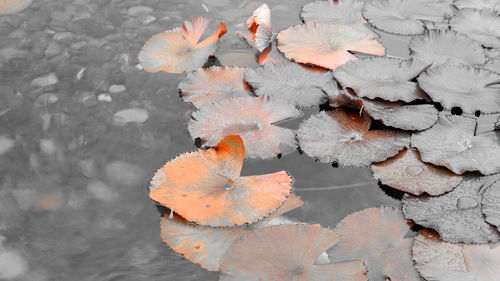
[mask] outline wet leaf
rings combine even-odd
[[[284,171],[266,175],[241,177],[240,175],[245,153],[242,139],[238,136],[227,136],[214,148],[183,154],[168,162],[156,172],[151,182],[149,195],[152,200],[174,211],[187,220],[205,226],[232,226],[255,222],[266,217],[271,214],[283,204],[290,193],[293,179]]]
[[[397,155],[383,162],[372,164],[371,168],[374,173],[374,178],[389,186],[415,195],[419,195],[425,193],[432,195],[439,195],[449,191],[461,183],[463,177],[455,174],[444,168],[432,165],[421,161],[418,151],[414,149],[405,149]]]
[[[482,243],[495,242],[500,239],[500,234],[495,228],[486,222],[481,211],[481,202],[483,185],[487,184],[494,176],[468,176],[456,187],[451,191],[442,195],[434,197],[428,196],[415,197],[409,196],[403,199],[403,211],[407,219],[411,219],[416,223],[436,230],[444,241],[455,243]]]
[[[273,124],[282,121],[300,116],[301,112],[293,106],[286,103],[273,101],[268,100],[267,96],[259,97],[246,97],[228,98],[201,108],[192,114],[192,118],[188,125],[188,129],[193,139],[201,138],[204,145],[212,146],[218,143],[224,136],[231,135],[240,135],[245,143],[246,152],[246,156],[250,158],[261,158],[265,159],[275,157],[281,153],[290,152],[290,150],[284,151],[280,151],[280,145],[287,147],[296,147],[296,142],[294,134],[292,130],[279,127]]]
[[[322,112],[312,116],[300,125],[297,134],[301,148],[305,153],[311,157],[316,157],[322,162],[326,163],[337,162],[342,166],[367,166],[374,162],[382,161],[393,156],[409,144],[409,135],[403,132],[394,130],[377,130],[369,131],[371,120],[366,114],[361,116],[357,113],[344,109],[341,109],[329,112]]]

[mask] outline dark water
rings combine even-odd
[[[192,107],[179,100],[176,87],[183,76],[163,73],[151,74],[137,68],[137,55],[144,42],[152,35],[165,29],[179,26],[184,19],[194,16],[205,16],[225,21],[230,29],[223,38],[217,55],[232,63],[248,64],[249,51],[233,32],[262,1],[198,0],[185,1],[133,0],[127,1],[105,0],[36,0],[28,10],[12,16],[0,16],[0,279],[34,281],[69,280],[217,280],[217,274],[208,272],[182,259],[161,243],[159,236],[159,214],[147,196],[150,178],[156,169],[178,154],[196,149],[187,131],[187,121]],[[296,219],[332,227],[347,214],[369,207],[380,205],[399,205],[398,201],[386,196],[377,186],[368,169],[334,168],[295,153],[282,158],[266,161],[249,160],[245,164],[243,175],[269,173],[284,169],[294,175],[296,188],[335,186],[362,183],[358,186],[328,191],[296,190],[307,204],[289,214]],[[272,10],[274,29],[279,30],[299,22],[298,10],[306,1],[273,1],[267,1]],[[390,55],[408,57],[407,38],[383,34],[382,40]],[[151,7],[153,11],[137,17],[127,15],[128,8],[136,5]],[[115,113],[131,108],[127,116],[135,116],[135,122],[124,124],[116,121]]]

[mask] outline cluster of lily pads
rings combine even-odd
[[[138,58],[147,72],[187,73],[179,88],[181,98],[197,107],[187,127],[200,150],[180,155],[158,170],[151,183],[150,198],[170,210],[161,220],[161,236],[165,243],[184,257],[208,270],[221,272],[220,280],[487,280],[498,280],[500,273],[500,134],[498,122],[483,130],[478,129],[485,120],[497,119],[500,114],[500,74],[487,67],[488,62],[497,59],[500,49],[500,3],[489,0],[374,0],[316,1],[304,6],[300,14],[304,23],[273,34],[270,8],[265,4],[258,8],[246,22],[247,29],[237,33],[254,50],[259,67],[249,68],[216,65],[203,67],[216,50],[218,41],[227,31],[225,23],[219,23],[214,33],[202,39],[210,21],[204,18],[195,18],[184,22],[182,27],[156,34],[147,41]],[[285,172],[254,176],[240,176],[244,158],[270,159],[298,150],[319,161],[337,166],[371,167],[375,178],[383,184],[404,192],[402,210],[388,207],[370,208],[347,216],[333,230],[292,220],[282,215],[304,204],[293,192],[293,178]],[[385,48],[379,41],[378,30],[410,37],[410,60],[385,55]],[[297,131],[281,127],[276,123],[301,116],[303,108],[321,109],[300,124]],[[422,228],[416,236],[411,234],[416,224]]]

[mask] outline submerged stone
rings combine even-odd
[[[15,144],[14,140],[13,140],[6,136],[0,136],[0,156],[1,156],[9,151],[13,148]]]
[[[147,121],[149,117],[149,113],[145,109],[137,108],[129,108],[120,111],[116,113],[115,114],[113,118],[113,124],[120,126],[122,126],[128,123],[135,123],[139,124],[143,123]]]
[[[16,251],[5,249],[0,246],[0,279],[5,280],[9,280],[17,278],[24,274],[27,271],[28,267],[27,261]]]
[[[153,9],[149,7],[145,6],[140,6],[133,6],[129,8],[127,14],[130,16],[134,17],[138,17],[142,16],[147,15],[153,12]]]
[[[57,75],[53,72],[47,74],[34,79],[33,81],[32,79],[31,85],[37,87],[45,87],[53,85],[58,83],[59,81]]]

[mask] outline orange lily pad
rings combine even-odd
[[[157,72],[162,71],[172,73],[180,73],[197,69],[203,66],[209,57],[215,53],[218,41],[226,32],[226,28],[225,24],[221,22],[215,32],[204,40],[200,42],[200,40],[207,28],[210,20],[203,17],[197,17],[183,23],[182,28],[177,28],[165,31],[154,35],[147,40],[138,57],[139,61],[145,70],[149,72]]]
[[[275,212],[285,201],[292,188],[292,178],[284,171],[271,174],[255,176],[240,176],[244,158],[245,151],[242,139],[238,136],[231,135],[226,137],[216,146],[207,150],[201,150],[183,154],[167,163],[155,173],[151,183],[149,196],[154,201],[174,211],[188,221],[205,226],[231,226],[252,223],[262,219]]]
[[[313,22],[291,27],[280,32],[277,37],[279,50],[288,58],[297,62],[315,65],[331,69],[335,69],[349,61],[357,59],[350,51],[377,55],[385,55],[385,49],[381,43],[376,40],[376,36],[368,33],[364,33],[345,25],[316,23]]]
[[[243,36],[243,37],[249,44],[260,52],[263,52],[271,43],[273,39],[272,27],[271,18],[271,10],[267,4],[263,4],[255,10],[250,18],[246,21],[246,25],[251,35]]]

